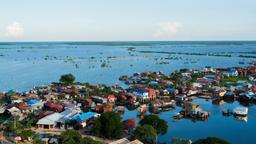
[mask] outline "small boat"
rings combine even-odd
[[[238,107],[233,110],[234,111],[234,115],[237,116],[247,116],[248,112],[248,108],[246,107]]]
[[[175,119],[182,119],[184,117],[183,114],[179,113],[177,113],[172,117]]]
[[[224,116],[229,116],[233,114],[231,110],[229,109],[225,110],[223,110],[222,113]]]
[[[147,111],[148,110],[148,106],[146,105],[141,105],[137,110],[139,111],[137,112],[143,113]]]

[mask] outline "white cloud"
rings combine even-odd
[[[8,37],[19,38],[17,37],[22,37],[24,34],[24,29],[22,25],[23,24],[21,24],[17,22],[13,22],[13,23],[9,25],[6,27],[6,31],[5,35]]]
[[[176,36],[176,35],[180,29],[181,27],[182,29],[182,24],[179,22],[163,22],[158,24],[158,28],[154,34],[155,37],[160,38],[171,38],[175,36]]]

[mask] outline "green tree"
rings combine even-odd
[[[98,118],[96,120],[93,127],[93,131],[96,135],[101,136],[108,138],[120,138],[122,134],[124,127],[121,121],[121,118],[119,114],[114,112],[106,112],[108,113],[104,113]]]
[[[231,144],[229,142],[223,139],[215,137],[208,137],[205,139],[200,139],[192,143],[195,144]]]
[[[162,119],[160,119],[158,115],[148,115],[138,123],[141,125],[151,125],[155,130],[156,128],[157,134],[162,134],[162,135],[166,133],[168,128],[168,125],[166,121]]]
[[[143,125],[138,127],[137,127],[135,131],[134,132],[134,137],[139,140],[143,142],[144,143],[151,144],[155,143],[156,137],[157,137],[157,133],[155,129],[150,125]]]
[[[18,135],[25,139],[30,138],[28,137],[32,137],[33,133],[33,131],[31,130],[22,130],[24,131],[20,131],[22,132]]]
[[[75,80],[75,76],[74,76],[71,74],[64,74],[66,75],[62,75],[59,80],[61,83],[66,84],[72,84]]]
[[[76,144],[82,140],[82,136],[81,135],[78,131],[74,130],[68,130],[62,133],[61,134],[62,143],[65,144]]]
[[[62,142],[60,143],[65,144],[78,144],[76,143],[83,144],[102,144],[101,142],[93,140],[93,139],[86,137],[82,138],[82,136],[78,131],[74,130],[68,130],[64,132],[61,135]]]
[[[43,144],[45,143],[41,140],[40,139],[38,134],[34,135],[32,144]]]

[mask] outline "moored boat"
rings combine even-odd
[[[237,116],[247,116],[248,112],[248,108],[246,107],[238,107],[234,109],[234,115]]]

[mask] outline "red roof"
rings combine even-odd
[[[136,128],[136,119],[132,118],[125,120],[124,123],[125,129],[129,130],[135,128]]]
[[[54,111],[58,111],[61,112],[63,110],[63,106],[61,105],[50,102],[46,102],[44,105],[50,109]]]
[[[42,113],[38,116],[38,119],[40,119],[48,115],[53,113],[53,111],[46,111]]]
[[[208,84],[208,83],[207,79],[203,78],[199,78],[198,77],[197,82],[199,82],[203,83]]]
[[[103,107],[103,111],[105,112],[109,112],[113,111],[113,106],[110,104],[105,104]]]
[[[4,93],[0,93],[0,97],[4,97],[6,95]]]
[[[252,85],[250,89],[254,91],[256,91],[256,85],[253,86]]]
[[[252,74],[256,74],[256,69],[252,70],[247,71]]]
[[[64,93],[68,94],[72,93],[73,90],[71,89],[66,89],[65,88]]]
[[[26,95],[29,97],[37,97],[37,95],[33,93],[30,93]]]

